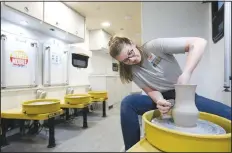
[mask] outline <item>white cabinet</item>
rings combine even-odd
[[[68,32],[83,39],[84,39],[85,27],[85,18],[70,8],[65,5],[64,3],[60,2],[44,2],[44,22],[45,22],[51,25]]]
[[[28,87],[33,87],[37,86],[38,67],[37,63],[38,55],[38,42],[34,40],[24,37],[16,35],[1,31],[2,35],[1,36],[1,87],[9,88]]]
[[[107,76],[106,79],[106,84],[108,95],[108,106],[115,105],[116,103],[120,103],[123,99],[125,97],[130,94],[131,90],[131,83],[127,84],[122,84],[122,83],[119,76]]]
[[[69,9],[69,13],[70,11],[69,16],[71,17],[67,19],[71,20],[67,23],[70,23],[66,26],[70,26],[67,29],[69,33],[70,33],[84,39],[85,31],[85,18],[73,10],[71,9]]]
[[[108,101],[108,106],[111,106],[118,102],[119,99],[118,94],[117,86],[118,86],[117,82],[117,78],[115,77],[106,77],[106,85],[108,94],[108,98],[107,103]]]
[[[44,22],[45,22],[51,25],[61,29],[65,31],[66,29],[67,31],[70,29],[67,29],[68,21],[70,21],[70,16],[68,14],[69,12],[68,7],[61,2],[44,2]]]
[[[43,20],[43,2],[5,2],[5,5],[10,7],[14,9],[24,13],[35,18],[40,19],[38,20]]]
[[[44,86],[61,85],[67,85],[69,81],[68,78],[69,78],[68,71],[68,60],[69,56],[68,49],[65,44],[62,43],[54,40],[55,41],[45,42],[43,48],[44,48],[43,52],[44,54],[43,59],[43,82]]]
[[[105,91],[107,90],[106,83],[106,77],[104,76],[89,76],[89,79],[90,85],[92,89],[92,90],[97,91]]]
[[[90,30],[89,33],[89,44],[90,50],[95,51],[104,51],[108,53],[108,43],[110,39],[111,35],[106,32],[105,31],[101,29],[96,29],[98,30]]]

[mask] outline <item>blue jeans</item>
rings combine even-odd
[[[124,142],[125,146],[125,150],[127,150],[134,145],[140,140],[140,128],[139,124],[138,115],[143,115],[146,111],[157,109],[155,104],[150,97],[146,95],[133,94],[126,97],[122,100],[121,107],[120,118],[121,116],[121,125]],[[196,94],[195,101],[196,101],[196,105],[199,111],[214,114],[228,119],[231,120],[231,107],[228,106],[216,101],[200,96]],[[171,99],[175,98],[175,94],[172,90],[171,92],[162,94],[164,95],[163,96],[166,100]]]

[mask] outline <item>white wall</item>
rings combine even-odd
[[[1,90],[1,110],[4,110],[20,106],[22,101],[31,100],[35,98],[35,92],[37,88],[32,88],[34,89],[13,90]],[[15,25],[9,22],[2,20],[1,21],[1,30],[15,34],[20,34],[27,37],[38,40],[40,42],[39,47],[39,67],[38,71],[42,72],[42,43],[52,38],[36,31],[33,31],[29,29],[25,28],[21,26]],[[85,92],[86,88],[87,87],[89,83],[87,70],[78,70],[71,65],[71,62],[69,62],[69,67],[71,72],[69,76],[70,85],[75,89],[75,93],[80,92]],[[51,87],[43,88],[42,81],[42,77],[41,73],[39,73],[39,88],[42,88],[46,91],[47,91],[47,97],[50,98],[57,98],[63,100],[63,96],[64,96],[66,91],[66,87]],[[85,42],[81,46],[87,50],[88,50],[88,35]],[[62,43],[66,43],[61,41],[60,41]]]
[[[198,85],[197,89],[197,93],[203,96],[217,100],[226,103],[224,93],[222,93],[223,81],[223,73],[219,73],[219,71],[223,70],[224,64],[223,58],[224,54],[223,39],[218,44],[214,45],[212,44],[211,33],[211,26],[210,7],[209,3],[203,4],[200,2],[142,2],[142,41],[145,42],[151,39],[162,37],[187,37],[196,36],[204,38],[208,40],[208,42],[205,53],[197,68],[195,70],[193,75],[191,79],[191,83],[195,83]],[[185,65],[186,55],[175,55],[182,69]]]
[[[224,88],[223,89],[224,81],[224,41],[224,37],[219,41],[215,44],[213,43],[212,38],[212,32],[211,8],[211,4],[208,4],[209,23],[209,40],[208,38],[210,49],[210,78],[211,86],[209,87],[210,91],[210,98],[215,99],[213,100],[221,101],[230,106],[231,106],[231,92],[223,92]]]
[[[95,75],[118,75],[118,72],[112,70],[112,64],[114,61],[110,55],[106,53],[97,51],[93,51],[92,53],[93,55],[91,59],[90,60],[92,64],[93,72],[90,74]]]
[[[92,65],[92,71],[89,77],[89,79],[91,86],[92,90],[107,90],[107,81],[106,77],[110,76],[111,77],[118,77],[118,72],[113,71],[112,68],[112,64],[113,60],[110,55],[101,51],[92,51],[92,55],[93,55],[90,60]]]

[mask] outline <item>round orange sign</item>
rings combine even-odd
[[[19,50],[21,51],[14,51],[14,52],[10,54],[10,60],[13,65],[18,66],[24,66],[28,64],[28,58],[27,54],[23,51]]]

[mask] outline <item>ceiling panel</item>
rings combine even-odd
[[[86,17],[86,25],[88,29],[98,29],[102,28],[106,31],[113,35],[125,36],[128,37],[140,45],[141,43],[141,34],[140,36],[141,30],[141,2],[65,2],[66,4],[67,5]],[[111,27],[102,27],[101,23],[106,21],[111,23]]]

